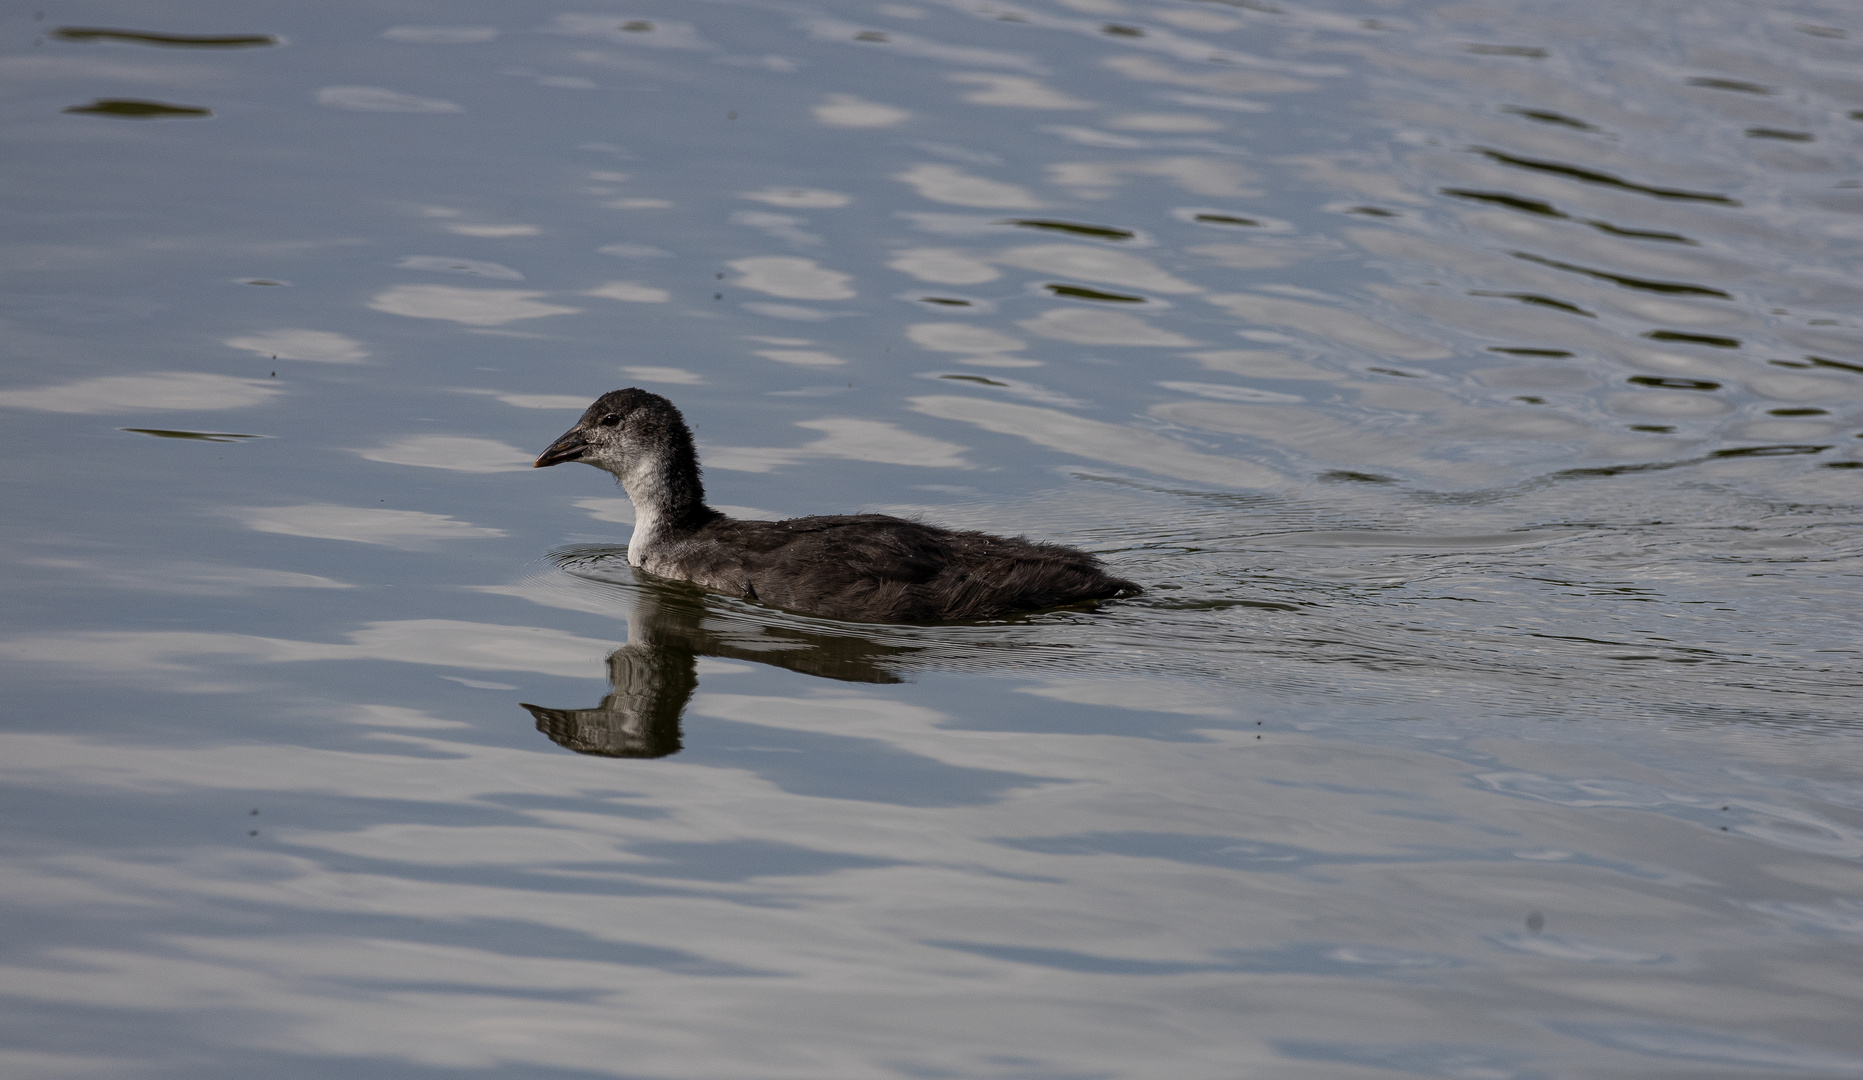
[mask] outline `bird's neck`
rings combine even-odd
[[[685,447],[672,447],[637,456],[619,479],[634,509],[635,523],[629,546],[629,563],[643,566],[651,549],[679,531],[696,527],[716,514],[706,506],[695,452],[688,443]]]

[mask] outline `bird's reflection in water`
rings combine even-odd
[[[908,671],[930,667],[988,666],[987,654],[1009,648],[1020,665],[1054,653],[1055,645],[1041,646],[1029,636],[1037,627],[1026,623],[979,627],[921,627],[865,626],[803,617],[716,597],[688,584],[655,578],[626,566],[624,549],[579,548],[553,554],[559,566],[577,579],[632,598],[627,644],[607,657],[612,690],[594,709],[560,709],[524,704],[541,732],[562,747],[579,753],[615,757],[656,758],[678,753],[682,746],[681,715],[698,685],[699,656],[751,661],[839,681],[882,684],[903,682]]]

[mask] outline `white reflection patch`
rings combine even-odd
[[[1340,308],[1287,299],[1245,294],[1211,295],[1208,300],[1237,316],[1254,322],[1287,327],[1372,353],[1416,360],[1448,359],[1453,354],[1442,346],[1391,328]]]
[[[960,285],[977,284],[993,280],[1001,276],[999,271],[980,258],[955,249],[912,249],[897,253],[888,263],[888,267],[929,283]]]
[[[869,101],[848,94],[831,94],[824,102],[813,107],[813,113],[818,122],[830,126],[849,128],[878,128],[896,125],[910,118],[912,114],[907,110]]]
[[[40,55],[14,55],[0,58],[0,79],[15,81],[43,79],[140,82],[175,85],[195,83],[224,77],[224,69],[190,65],[186,66],[130,63],[103,59]]]
[[[532,456],[517,448],[496,440],[458,436],[423,435],[406,437],[377,448],[358,449],[353,452],[368,460],[386,463],[473,473],[520,471],[532,467]]]
[[[487,670],[531,671],[571,678],[600,677],[602,661],[619,644],[579,637],[548,627],[510,626],[453,620],[431,619],[375,622],[349,636],[362,657]]]
[[[460,721],[442,719],[412,708],[384,705],[365,705],[355,705],[339,718],[347,722],[377,727],[408,729],[435,729],[470,728],[471,724]],[[503,684],[485,684],[499,686]]]
[[[799,228],[807,220],[791,215],[757,211],[736,211],[730,217],[732,224],[739,224],[758,229],[775,238],[796,246],[812,246],[822,244],[823,238]]]
[[[1249,169],[1230,160],[1184,156],[1178,157],[1120,162],[1088,162],[1058,163],[1048,166],[1050,178],[1056,184],[1079,189],[1083,197],[1104,197],[1123,183],[1126,176],[1150,176],[1168,179],[1184,190],[1196,194],[1239,198],[1262,195],[1261,190],[1247,186],[1256,177]]]
[[[77,664],[93,672],[118,673],[189,670],[205,658],[222,657],[261,663],[326,660],[383,660],[493,671],[525,671],[568,678],[599,678],[603,659],[619,644],[577,637],[553,628],[489,624],[457,620],[429,619],[375,622],[349,634],[349,645],[233,634],[173,631],[49,633],[0,642],[0,656],[29,661]]]
[[[696,385],[704,383],[705,379],[698,374],[682,368],[653,366],[624,366],[621,370],[632,377],[645,381],[682,385]]]
[[[538,235],[542,230],[536,226],[521,224],[450,224],[443,227],[446,231],[459,235],[483,238],[509,238]]]
[[[1672,958],[1663,954],[1624,949],[1605,945],[1568,939],[1555,935],[1531,935],[1514,933],[1488,937],[1489,941],[1509,950],[1576,962],[1646,964],[1663,962]]]
[[[670,252],[647,245],[619,243],[604,246],[596,249],[598,253],[624,258],[645,258],[670,256]]]
[[[769,188],[757,191],[740,193],[738,197],[777,206],[799,209],[816,209],[837,208],[845,206],[853,201],[853,196],[831,190],[808,188]]]
[[[812,457],[828,457],[888,464],[941,468],[971,468],[961,456],[966,447],[908,431],[892,423],[851,418],[825,418],[820,420],[799,422],[796,426],[823,432],[825,436],[797,448],[776,448],[705,446],[701,454],[707,468],[762,473]]]
[[[702,38],[692,24],[653,18],[631,18],[607,14],[559,14],[542,29],[548,33],[595,38],[612,42],[660,48],[705,51],[713,51],[718,47]]]
[[[471,326],[497,326],[516,321],[578,312],[582,309],[539,302],[536,298],[548,294],[532,291],[495,289],[479,289],[441,285],[399,285],[379,294],[367,304],[375,310],[409,317],[452,321]]]
[[[70,414],[89,414],[159,410],[214,410],[240,408],[262,403],[283,392],[273,381],[204,373],[172,372],[146,375],[101,377],[67,384],[29,389],[0,391],[0,406]]]
[[[1138,113],[1119,115],[1108,120],[1107,125],[1116,129],[1161,133],[1194,133],[1219,131],[1225,127],[1222,123],[1201,115],[1177,113]]]
[[[1222,15],[1190,10],[1160,9],[1148,13],[1150,17],[1186,30],[1209,33],[1222,32],[1236,29],[1244,25],[1241,20]]]
[[[1036,209],[1043,204],[1021,186],[972,175],[951,165],[921,164],[903,172],[895,174],[893,178],[912,186],[920,196],[929,200],[952,205],[1005,209]]]
[[[853,298],[858,293],[847,284],[852,276],[820,267],[815,260],[796,257],[770,256],[734,260],[726,265],[744,275],[732,283],[741,287],[788,299],[829,300]]]
[[[44,558],[27,560],[27,565],[78,572],[92,582],[112,587],[201,596],[210,595],[234,595],[255,588],[296,588],[349,589],[357,586],[321,576],[287,571],[196,563],[138,564],[132,567],[116,566],[101,562],[71,559]]]
[[[1271,392],[1240,386],[1194,382],[1167,381],[1158,383],[1163,388],[1220,400],[1251,402],[1299,402],[1305,399],[1295,395]]]
[[[504,530],[477,526],[448,516],[415,511],[353,507],[330,504],[309,504],[295,506],[231,508],[227,512],[250,528],[260,532],[365,543],[408,549],[425,549],[442,540],[496,537],[505,535]]]
[[[439,678],[471,688],[488,690],[507,691],[520,689],[517,685],[453,676],[438,676]]]
[[[1605,400],[1606,408],[1613,413],[1668,418],[1692,418],[1720,415],[1730,411],[1733,406],[1706,393],[1698,392],[1680,393],[1629,392],[1610,395]]]
[[[1088,459],[1146,470],[1154,473],[1229,487],[1268,487],[1280,484],[1280,477],[1267,468],[1246,461],[1195,452],[1163,436],[1120,425],[1090,420],[1056,410],[969,397],[929,396],[910,399],[911,409],[926,415],[969,423],[996,433],[1017,436],[1046,447]]]
[[[339,333],[304,329],[282,329],[256,335],[226,339],[224,345],[266,358],[333,363],[359,363],[371,355],[359,342]]]
[[[1063,137],[1076,144],[1099,148],[1114,149],[1142,149],[1150,145],[1143,140],[1130,136],[1115,135],[1095,129],[1069,125],[1043,127],[1044,131]]]
[[[1194,94],[1165,94],[1162,99],[1186,106],[1220,109],[1233,112],[1262,113],[1271,111],[1271,106],[1244,99]]]
[[[991,354],[1021,350],[1027,346],[1023,341],[989,328],[966,323],[943,322],[914,324],[907,329],[907,338],[922,348],[934,351],[960,353]]]
[[[671,299],[671,294],[665,289],[629,281],[614,281],[586,291],[581,295],[635,303],[665,303]]]
[[[785,350],[760,350],[755,355],[781,363],[806,367],[832,367],[845,365],[847,361],[828,353],[814,350]]]
[[[382,88],[361,86],[334,86],[320,89],[315,93],[318,104],[356,111],[400,113],[417,113],[434,114],[463,112],[462,106],[443,99],[421,97]]]
[[[524,276],[521,272],[494,262],[453,257],[435,256],[407,256],[397,264],[397,268],[438,272],[461,273],[501,280],[523,280]]]
[[[976,104],[1050,110],[1070,110],[1093,108],[1093,104],[1049,87],[1032,78],[982,73],[957,73],[946,76],[952,82],[980,86],[981,89],[962,95],[964,101]]]
[[[840,317],[849,313],[829,312],[793,305],[766,303],[757,303],[746,303],[742,305],[745,309],[765,316],[793,321],[824,321]]]
[[[1285,352],[1261,350],[1216,350],[1190,354],[1204,369],[1257,378],[1316,380],[1330,381],[1340,379],[1341,375],[1292,358]]]
[[[1317,86],[1312,82],[1257,70],[1242,70],[1232,69],[1205,73],[1180,70],[1155,58],[1136,56],[1116,56],[1102,61],[1102,65],[1135,80],[1157,82],[1231,93],[1274,93],[1310,90]]]
[[[1107,312],[1058,307],[1036,318],[1020,321],[1017,325],[1039,336],[1078,344],[1168,347],[1192,346],[1198,344],[1195,340],[1155,327],[1136,316],[1118,312]]]
[[[907,431],[891,423],[851,418],[830,418],[799,422],[796,426],[824,432],[824,437],[805,445],[802,452],[814,455],[890,464],[946,468],[970,468],[961,456],[966,447]]]
[[[487,42],[496,39],[501,32],[496,28],[480,26],[411,25],[393,27],[384,31],[381,36],[387,39],[409,43],[432,44],[466,44]]]
[[[1863,388],[1853,383],[1802,375],[1772,374],[1745,379],[1746,388],[1759,395],[1785,401],[1819,401],[1852,400],[1863,395]]]
[[[1224,704],[1218,694],[1200,687],[1187,685],[1182,682],[1127,676],[1116,681],[1101,679],[1054,680],[1045,685],[1018,688],[1017,692],[1065,702],[1149,712],[1162,712],[1200,716],[1235,716],[1239,711],[1231,705]]]
[[[590,404],[586,398],[574,395],[528,394],[511,394],[488,390],[460,389],[455,392],[493,397],[502,403],[516,407],[539,409],[583,410]]]
[[[1199,286],[1175,277],[1144,258],[1122,252],[1076,244],[1046,244],[1011,248],[995,256],[995,261],[1014,267],[1099,283],[1114,284],[1137,290],[1169,294],[1199,293],[1203,291]]]
[[[1286,266],[1314,256],[1317,251],[1237,243],[1222,243],[1185,247],[1186,253],[1206,257],[1220,265],[1241,269],[1265,269]]]

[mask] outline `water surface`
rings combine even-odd
[[[12,12],[0,25],[9,218],[4,259],[7,616],[0,1071],[19,1077],[1435,1077],[1852,1076],[1863,1072],[1856,966],[1863,937],[1863,803],[1857,741],[1863,338],[1856,277],[1863,28],[1847,5],[1051,2],[284,5],[190,2]],[[978,627],[858,627],[777,612],[634,576],[616,556],[632,515],[597,472],[529,464],[595,395],[630,384],[671,396],[698,431],[712,502],[750,516],[874,509],[1082,545],[1149,589],[1141,599]]]

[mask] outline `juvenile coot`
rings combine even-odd
[[[815,516],[779,521],[735,520],[706,505],[693,436],[679,411],[669,400],[636,387],[608,393],[595,401],[576,424],[536,458],[535,468],[578,460],[615,474],[635,508],[635,527],[628,549],[628,563],[663,577],[687,580],[710,590],[785,609],[830,618],[876,622],[930,623],[981,619],[1139,594],[1139,585],[1108,575],[1095,556],[1069,547],[944,528],[879,514]]]

